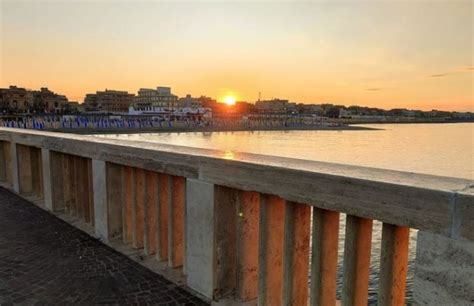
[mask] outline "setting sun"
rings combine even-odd
[[[236,101],[235,97],[231,96],[226,96],[224,99],[224,103],[228,105],[235,105]]]

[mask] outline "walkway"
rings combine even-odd
[[[206,304],[184,290],[128,258],[43,210],[0,187],[0,305],[5,305],[22,303],[27,305],[80,304],[86,305],[99,304],[134,304],[173,305],[204,305]]]

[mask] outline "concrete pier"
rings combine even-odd
[[[474,182],[467,180],[242,153],[236,153],[230,160],[225,152],[160,144],[76,135],[0,128],[0,183],[23,197],[35,199],[40,206],[175,282],[186,286],[208,301],[220,305],[336,305],[337,258],[339,243],[339,216],[346,213],[342,305],[367,305],[373,219],[382,222],[383,227],[378,287],[378,305],[404,305],[410,228],[419,230],[415,275],[414,300],[417,305],[445,304],[462,305],[472,303],[474,283]]]
[[[414,302],[418,305],[468,305],[474,303],[474,244],[470,241],[461,241],[426,232],[420,231],[418,235],[417,248],[416,267],[414,283]]]

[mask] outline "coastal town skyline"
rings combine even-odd
[[[1,0],[1,50],[0,87],[7,87],[11,84],[32,88],[48,87],[67,96],[72,101],[82,101],[86,93],[108,88],[133,92],[142,87],[153,88],[159,84],[168,84],[179,96],[207,94],[221,101],[228,95],[239,101],[257,101],[260,91],[263,99],[284,98],[303,103],[330,103],[346,105],[362,105],[386,109],[399,108],[428,110],[473,111],[472,12],[473,5],[471,1],[427,3],[384,2],[348,3],[167,3],[157,2],[109,4],[97,2],[24,2]]]
[[[171,87],[156,86],[152,88],[147,88],[141,87],[132,92],[119,89],[108,88],[95,90],[94,92],[86,93],[83,101],[74,101],[70,99],[66,95],[47,86],[43,86],[37,89],[30,88],[16,85],[9,85],[4,88],[0,87],[0,108],[8,107],[15,97],[15,96],[28,97],[23,95],[22,92],[31,93],[31,100],[27,103],[33,105],[34,93],[41,93],[49,95],[53,99],[49,102],[57,101],[61,104],[65,103],[75,107],[80,106],[83,111],[87,108],[87,103],[88,97],[110,93],[114,95],[118,93],[118,97],[112,98],[111,103],[117,102],[121,104],[125,102],[126,106],[135,106],[140,101],[140,97],[144,92],[165,90],[164,96],[172,97],[176,104],[175,107],[184,104],[180,107],[189,107],[197,101],[202,108],[202,101],[209,103],[220,104],[231,108],[229,110],[235,107],[240,108],[237,104],[245,104],[244,109],[248,109],[249,105],[254,106],[256,110],[264,111],[271,110],[275,111],[284,109],[289,112],[293,112],[298,104],[299,106],[334,107],[340,109],[358,109],[375,110],[387,112],[398,112],[405,111],[406,116],[413,116],[414,112],[419,112],[432,115],[438,112],[438,117],[441,113],[464,114],[472,119],[472,111],[464,111],[441,109],[430,109],[428,110],[398,107],[390,108],[373,107],[368,105],[360,104],[354,104],[334,103],[330,101],[307,103],[292,100],[285,97],[273,97],[266,99],[262,98],[260,94],[256,101],[237,100],[238,96],[230,92],[219,100],[214,97],[203,94],[192,95],[190,94],[179,95],[171,91]],[[15,93],[8,98],[2,97],[10,91]],[[408,110],[413,114],[409,115]],[[125,101],[122,97],[126,97]],[[221,111],[225,109],[220,108]]]

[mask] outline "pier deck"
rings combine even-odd
[[[180,305],[205,305],[205,303],[178,286],[168,281],[125,256],[106,246],[97,240],[20,197],[0,187],[0,305],[22,304],[33,305],[76,304],[88,305],[97,304],[127,304]]]

